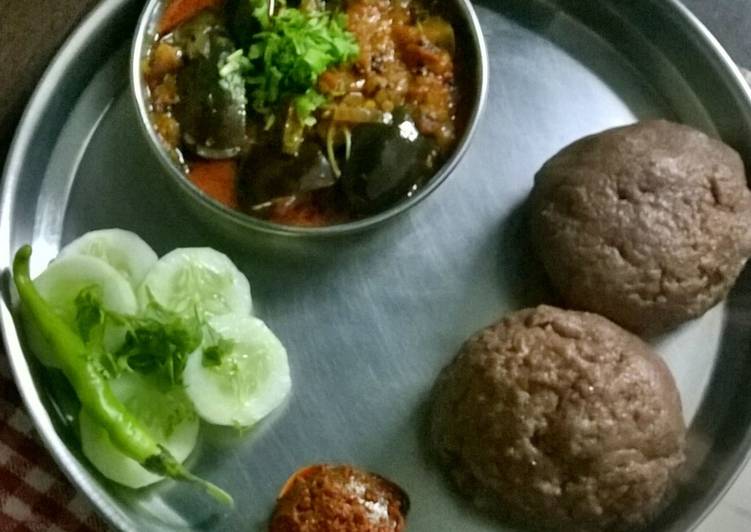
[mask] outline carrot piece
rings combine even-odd
[[[170,31],[179,25],[187,21],[204,9],[221,6],[225,0],[172,0],[165,10],[159,23],[158,32],[164,34]]]
[[[235,162],[231,160],[203,160],[190,163],[189,179],[206,194],[212,198],[233,209],[238,208],[236,178],[237,168]]]

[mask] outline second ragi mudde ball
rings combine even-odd
[[[672,497],[684,459],[685,429],[678,390],[667,366],[643,341],[599,315],[544,306],[513,312],[467,339],[456,358],[442,371],[435,386],[431,418],[431,441],[461,490],[481,505],[533,525],[532,531],[551,528],[564,531],[623,530],[649,523]]]

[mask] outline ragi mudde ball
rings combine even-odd
[[[552,281],[569,306],[601,314],[636,333],[659,333],[704,313],[727,295],[751,253],[751,198],[741,158],[732,148],[690,127],[661,120],[644,122],[603,132],[574,142],[549,160],[536,175],[531,198],[531,229],[533,244]]]
[[[645,524],[656,515],[671,498],[684,460],[685,427],[679,394],[667,366],[642,340],[599,315],[542,306],[513,313],[468,339],[453,362],[442,371],[435,386],[431,414],[431,440],[440,458],[448,467],[460,489],[483,505],[490,505],[506,516],[539,527],[567,530],[621,530]]]

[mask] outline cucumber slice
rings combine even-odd
[[[154,266],[147,275],[137,292],[139,303],[144,307],[149,303],[151,296],[163,307],[183,315],[191,315],[197,311],[203,317],[234,313],[250,315],[252,304],[248,280],[237,268],[227,256],[211,248],[178,248],[163,256]]]
[[[118,271],[130,282],[134,290],[138,287],[147,273],[158,260],[158,256],[146,242],[133,232],[120,229],[103,229],[89,232],[70,243],[61,250],[57,259],[75,255],[83,255],[92,256],[103,260]]]
[[[82,289],[95,285],[100,286],[102,290],[102,303],[105,308],[122,314],[134,314],[138,308],[136,297],[132,288],[126,279],[111,266],[100,259],[83,255],[73,255],[53,261],[45,271],[33,281],[42,296],[67,323],[74,327],[76,314],[75,299]],[[35,353],[42,363],[48,366],[59,367],[50,355],[48,345],[29,320],[25,319],[25,332],[31,351]],[[123,336],[119,334],[108,334],[105,338],[105,346],[109,349],[114,349],[119,346]]]
[[[199,421],[183,389],[177,386],[165,391],[148,378],[134,373],[126,373],[110,382],[113,393],[137,418],[157,442],[163,445],[181,462],[187,458],[195,446],[199,429]],[[164,478],[146,470],[134,460],[126,456],[113,445],[106,430],[96,424],[86,411],[82,410],[80,416],[81,441],[83,453],[94,466],[106,477],[120,484],[133,488],[140,488],[156,482]]]
[[[221,337],[235,342],[232,351],[226,354],[219,366],[203,366],[203,349],[197,350],[189,356],[183,375],[186,390],[200,417],[211,423],[223,425],[252,426],[281,404],[290,391],[291,382],[286,350],[278,339],[261,320],[251,316],[235,314],[215,317],[209,320],[209,326]]]

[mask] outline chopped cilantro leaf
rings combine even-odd
[[[202,362],[203,367],[217,367],[221,365],[226,355],[228,355],[232,350],[235,344],[230,340],[221,338],[216,343],[205,348],[203,353]]]
[[[356,57],[359,52],[358,44],[353,34],[346,30],[346,18],[344,14],[325,11],[305,12],[299,9],[282,7],[274,17],[268,17],[268,3],[264,0],[252,0],[255,6],[253,14],[263,30],[256,34],[245,56],[232,54],[219,66],[222,77],[231,77],[242,73],[249,90],[249,98],[254,110],[268,118],[281,102],[292,101],[301,123],[309,126],[316,123],[312,113],[327,100],[315,89],[319,76],[328,69]]]
[[[103,296],[101,287],[94,285],[82,289],[77,295],[74,301],[76,309],[75,324],[78,333],[85,343],[89,343],[97,328],[103,324],[105,319],[105,313],[102,306],[102,300]]]
[[[187,358],[202,342],[202,325],[197,317],[185,318],[160,306],[153,300],[141,315],[135,316],[121,314],[107,310],[103,307],[101,287],[89,287],[81,290],[75,299],[76,313],[76,327],[81,337],[99,356],[99,362],[113,377],[125,369],[156,376],[171,384],[180,382]],[[125,338],[123,343],[114,353],[107,351],[103,341],[105,328],[109,325],[125,329]]]

